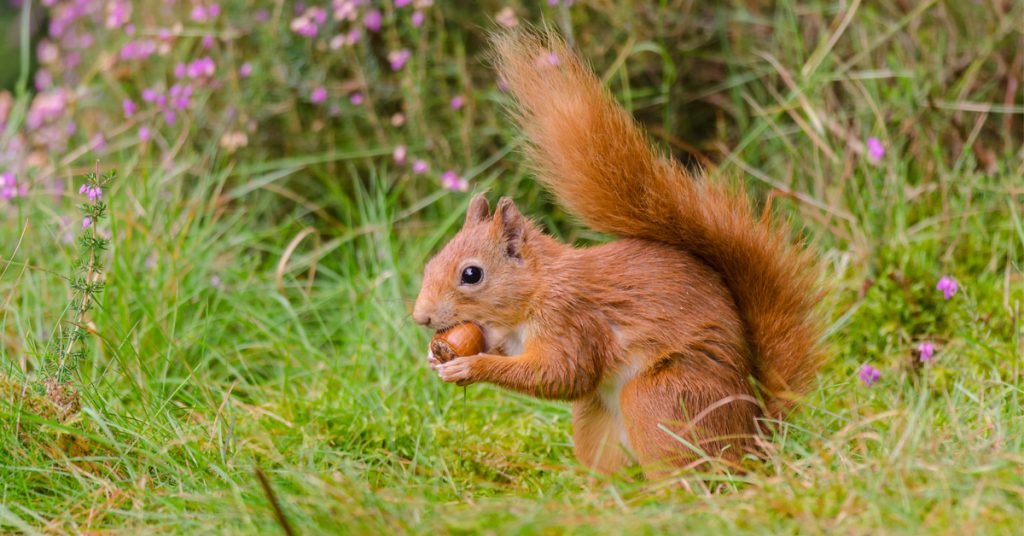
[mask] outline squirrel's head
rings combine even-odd
[[[465,321],[472,321],[480,325],[484,330],[489,346],[499,343],[486,334],[496,334],[521,322],[537,279],[532,272],[535,268],[530,255],[530,238],[535,232],[533,224],[523,217],[510,198],[501,198],[492,216],[487,200],[482,194],[477,194],[470,202],[462,229],[425,267],[422,286],[414,307],[413,318],[417,323],[435,329],[443,329]]]

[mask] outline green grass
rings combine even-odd
[[[621,100],[651,127],[652,137],[677,150],[665,132],[697,147],[721,175],[741,177],[760,200],[774,187],[774,209],[801,222],[826,271],[830,359],[801,409],[772,439],[769,458],[746,473],[686,473],[665,483],[591,475],[572,455],[568,407],[477,385],[464,389],[441,383],[424,363],[428,334],[408,317],[423,264],[457,230],[468,195],[444,193],[390,163],[392,140],[340,123],[317,135],[229,156],[197,133],[225,131],[221,123],[196,124],[196,141],[177,148],[116,143],[98,157],[122,177],[108,195],[113,214],[105,293],[90,317],[92,356],[77,371],[83,409],[63,423],[36,387],[44,342],[68,304],[67,280],[76,251],[61,238],[77,228],[73,197],[33,193],[0,218],[0,531],[44,532],[272,533],[281,529],[253,468],[262,467],[290,525],[299,533],[855,533],[1016,533],[1024,516],[1024,275],[1022,96],[1004,92],[1012,75],[995,67],[1019,57],[1021,7],[1000,15],[990,6],[926,1],[910,11],[862,4],[847,25],[835,4],[778,2],[774,12],[749,2],[700,11],[666,2],[660,9],[584,8],[555,12],[559,25],[571,20],[575,37]],[[444,110],[449,95],[422,78],[411,78],[425,120],[409,128],[464,168],[476,189],[512,196],[558,236],[581,243],[603,239],[572,225],[533,184],[519,156],[497,92],[480,89],[473,114],[454,116]],[[478,24],[497,7],[423,35],[421,46],[436,55],[439,78],[473,79],[487,72],[477,55]],[[867,161],[859,146],[871,134],[882,139],[889,151],[878,165]],[[913,350],[922,339],[937,342],[936,359],[927,366],[914,365]],[[941,275],[956,276],[962,291],[946,302],[934,286]],[[881,381],[867,388],[855,376],[865,362],[882,369]],[[308,126],[313,114],[297,105],[290,118]],[[67,169],[80,170],[96,155],[84,155]]]

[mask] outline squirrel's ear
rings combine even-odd
[[[526,223],[524,218],[510,198],[504,197],[499,200],[494,216],[493,225],[504,244],[507,255],[512,258],[521,259],[525,237],[525,231]]]
[[[489,204],[484,194],[480,193],[475,195],[468,206],[465,221],[465,225],[478,223],[487,220],[490,214]]]

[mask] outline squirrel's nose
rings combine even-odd
[[[413,312],[413,320],[417,323],[424,326],[429,326],[431,322],[431,317],[423,312],[417,310]]]

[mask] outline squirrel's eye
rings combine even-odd
[[[483,273],[482,269],[476,266],[468,266],[462,271],[461,278],[461,284],[476,284],[481,281]]]

